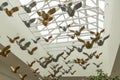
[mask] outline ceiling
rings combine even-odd
[[[55,51],[62,51],[68,46],[64,45],[59,45],[62,43],[67,43],[69,47],[70,46],[74,44],[72,43],[76,44],[74,45],[78,44],[77,46],[81,45],[82,44],[78,43],[77,38],[71,39],[69,35],[73,35],[73,32],[70,32],[70,30],[79,30],[83,25],[87,28],[82,31],[80,36],[79,37],[83,39],[89,39],[89,37],[90,35],[88,30],[96,31],[100,31],[103,27],[104,21],[104,11],[105,1],[103,0],[85,0],[81,1],[77,0],[68,0],[70,1],[64,0],[54,0],[50,1],[36,0],[31,0],[23,1],[25,0],[20,0],[21,5],[27,6],[33,2],[35,1],[38,4],[32,8],[30,13],[25,12],[27,11],[19,12],[19,16],[22,21],[28,21],[35,18],[36,19],[35,22],[31,23],[29,29],[35,37],[36,38],[40,37],[41,38],[39,41],[39,42],[42,46],[47,52],[52,53]],[[53,20],[49,22],[47,26],[43,25],[43,23],[38,19],[42,19],[42,17],[37,14],[37,12],[41,12],[42,10],[46,12],[47,13],[51,8],[56,8],[56,12],[53,14],[51,15],[55,18]],[[59,6],[57,5],[63,5],[63,4],[67,5],[72,2],[72,4],[71,8],[74,8],[75,5],[81,2],[82,3],[82,7],[78,8],[75,12],[74,16],[71,17],[67,12],[61,10]],[[52,38],[47,42],[42,38],[47,38],[52,35]],[[67,26],[70,25],[70,26],[68,29]],[[66,30],[62,29],[65,28]],[[26,17],[27,15],[27,19]]]
[[[33,12],[31,15],[26,13],[24,9],[21,7],[21,3],[17,0],[6,0],[10,5],[6,7],[10,9],[15,6],[19,6],[19,11],[14,13],[12,17],[8,17],[3,10],[0,13],[0,27],[0,40],[3,46],[4,45],[5,46],[9,44],[11,45],[11,50],[13,53],[15,55],[25,63],[30,62],[32,62],[35,58],[38,59],[41,57],[48,57],[48,52],[54,57],[55,57],[64,50],[68,48],[65,47],[70,47],[71,49],[71,45],[80,46],[81,46],[81,43],[78,42],[77,39],[72,40],[65,34],[70,34],[70,32],[64,32],[60,29],[58,28],[57,24],[59,21],[60,20],[56,20],[56,22],[53,21],[49,22],[55,26],[56,27],[51,27],[49,24],[48,27],[43,27],[41,23],[40,24],[36,23],[31,24],[31,27],[28,28],[24,23],[23,21],[31,19],[31,18],[35,16],[29,17],[33,14],[34,15],[37,8],[36,8],[31,12]],[[99,68],[101,68],[106,72],[110,74],[112,70],[113,65],[117,51],[120,41],[120,37],[113,35],[118,35],[119,33],[119,15],[117,11],[118,11],[119,7],[118,2],[119,4],[119,0],[114,1],[110,0],[107,0],[105,8],[106,8],[105,13],[100,10],[99,9],[100,12],[96,12],[98,9],[98,4],[91,8],[83,6],[78,10],[76,12],[75,16],[77,16],[78,17],[68,18],[71,19],[73,22],[73,18],[77,24],[76,24],[72,25],[70,29],[79,29],[83,24],[88,26],[86,28],[80,36],[86,40],[90,39],[89,38],[85,36],[90,36],[90,34],[86,32],[89,28],[93,28],[91,30],[96,31],[99,29],[105,28],[105,33],[102,35],[104,36],[110,34],[110,38],[104,43],[106,44],[101,47],[100,47],[96,45],[91,49],[86,49],[82,50],[85,52],[89,52],[90,53],[96,50],[98,50],[98,52],[104,52],[100,59],[96,60],[96,59],[91,60],[90,63],[97,62],[103,62],[103,65]],[[20,36],[20,38],[25,38],[26,42],[29,41],[32,43],[29,48],[30,49],[37,46],[38,48],[38,50],[32,55],[27,54],[27,51],[22,51],[16,43],[13,44],[9,42],[6,36],[10,36],[11,38],[16,36]],[[84,70],[78,65],[74,64],[73,70],[77,70],[77,71],[74,76],[88,76],[94,74],[95,74],[95,70],[98,69],[93,65],[91,64],[88,69]],[[40,75],[44,75],[49,74],[48,70],[50,70],[52,72],[49,67],[53,64],[55,64],[59,63],[59,64],[64,66],[65,69],[68,69],[68,66],[66,66],[63,60],[64,60],[61,56],[60,59],[58,62],[53,62],[45,69],[41,67],[37,62],[32,68],[35,69],[39,67],[40,69],[39,71],[41,72]],[[68,60],[72,60],[78,57],[83,57],[83,58],[87,57],[79,53],[75,50],[66,61]],[[61,16],[65,15],[65,17],[68,17],[68,14],[66,12],[62,12],[59,8],[58,10],[59,12],[52,15],[55,16]],[[53,39],[50,40],[50,42],[45,42],[43,38],[43,37],[46,37],[50,35],[47,33],[49,33],[54,36]],[[68,19],[66,18],[61,17],[60,19],[64,20],[63,25],[61,22],[61,26],[65,26],[70,23]],[[42,39],[39,40],[39,43],[36,44],[32,42],[32,39],[36,39],[37,37],[41,37]],[[89,23],[89,17],[91,21],[91,19],[95,19],[96,21],[94,25]],[[85,13],[88,11],[89,12],[90,11],[95,13],[93,14],[89,14]],[[101,18],[95,17],[93,17],[93,15],[98,16],[98,14],[99,13],[100,13],[99,16],[101,16]],[[78,15],[78,13],[81,14],[83,10],[84,15]],[[57,33],[55,32],[54,34],[54,30],[58,30],[60,31]],[[38,29],[39,26],[42,26],[42,30]],[[71,76],[73,75],[67,74],[64,76]],[[39,0],[35,1],[40,4]],[[83,17],[80,20],[79,22],[79,17]],[[100,0],[100,2],[104,2],[104,0]],[[85,2],[83,1],[82,2],[85,6]],[[47,12],[49,8],[46,8],[46,10]],[[48,3],[52,3],[53,2],[51,1]],[[97,1],[95,0],[90,0],[92,1]],[[59,1],[57,2],[56,0],[56,3],[59,3]],[[58,8],[56,4],[55,6],[57,8]],[[0,1],[1,4],[3,2],[1,1]],[[97,22],[101,21],[98,24]],[[103,22],[103,21],[106,23],[100,23]],[[107,68],[106,65],[109,65]],[[47,31],[44,33],[42,32]],[[53,0],[53,1],[54,3],[55,1]],[[44,1],[40,2],[43,3],[43,2]],[[61,4],[64,2],[60,1],[62,2]],[[45,3],[49,4],[46,2],[45,2]],[[35,21],[38,22],[38,21],[39,20]],[[66,56],[66,55],[67,54],[63,55]],[[78,2],[77,0],[76,3]],[[25,5],[28,3],[24,4]],[[44,6],[47,7],[49,6]],[[31,0],[27,0],[29,1]],[[72,0],[74,1],[76,0]],[[88,19],[88,23],[87,21]],[[104,28],[103,26],[104,24]]]

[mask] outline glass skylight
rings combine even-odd
[[[89,39],[89,30],[95,31],[99,31],[105,27],[103,27],[104,23],[104,11],[105,1],[103,0],[20,0],[21,5],[27,6],[33,2],[35,1],[36,2],[36,6],[32,8],[31,13],[26,13],[25,11],[20,13],[19,16],[20,14],[21,19],[25,19],[24,17],[25,15],[29,16],[29,19],[33,19],[34,18],[36,19],[34,23],[33,22],[29,28],[33,34],[36,38],[39,37],[46,38],[52,35],[52,37],[49,42],[45,42],[44,39],[41,39],[40,44],[45,45],[49,45],[62,43],[67,42],[76,42],[78,38],[72,39],[67,35],[72,35],[73,33],[68,30],[78,30],[83,26],[85,26],[85,29],[84,29],[79,37],[81,37],[83,39]],[[50,16],[53,16],[53,19],[50,21],[49,21],[47,26],[44,26],[40,20],[42,17],[37,14],[37,11],[45,11],[47,13],[51,8],[55,8],[56,10],[56,12]],[[72,3],[71,7],[73,8],[75,5],[76,4],[81,2],[82,3],[82,7],[78,8],[75,12],[74,16],[70,17],[68,13],[69,12],[62,11],[60,7],[57,5],[69,5],[67,4]],[[71,26],[69,28],[66,28],[69,25]],[[67,30],[63,30],[64,27]],[[21,21],[26,21],[24,20],[23,20]],[[60,28],[61,26],[62,28]]]

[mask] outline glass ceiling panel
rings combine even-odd
[[[76,36],[75,39],[71,39],[68,35],[72,35],[74,33],[69,30],[77,30],[77,31],[83,26],[85,26],[85,28],[81,33],[79,37],[83,38],[88,40],[90,38],[89,35],[90,35],[89,30],[95,31],[99,31],[105,27],[103,27],[104,23],[104,11],[105,1],[103,0],[20,0],[21,5],[24,6],[29,7],[31,10],[31,12],[27,12],[25,9],[25,12],[19,13],[19,15],[22,21],[24,21],[26,20],[25,15],[29,16],[29,17],[28,21],[30,25],[29,27],[27,26],[31,31],[36,38],[39,37],[41,37],[42,38],[40,42],[43,46],[43,48],[45,44],[47,45],[51,45],[55,43],[56,43],[56,46],[58,43],[71,42],[76,42],[77,40]],[[52,36],[47,43],[44,38],[48,39],[52,34]],[[49,17],[45,19],[45,17],[43,13],[47,13],[45,14],[49,16]],[[31,19],[35,19],[35,21],[33,23],[29,21]],[[79,6],[77,5],[78,3],[79,5]],[[35,29],[32,28],[35,27]],[[81,4],[81,8],[80,6]],[[55,12],[54,10],[55,8]],[[51,9],[51,13],[50,11]],[[46,49],[48,49],[47,47]],[[33,3],[35,4],[32,4]],[[74,12],[71,12],[72,11]]]

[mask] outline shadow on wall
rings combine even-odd
[[[120,75],[120,69],[119,71],[120,67],[120,43],[119,46],[116,57],[114,63],[113,68],[111,74],[112,78],[113,77]]]

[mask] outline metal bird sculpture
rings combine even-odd
[[[94,54],[95,58],[98,59],[99,59],[100,55],[102,55],[102,52],[98,54]]]
[[[57,62],[59,59],[64,53],[64,52],[61,53],[56,56],[56,58],[54,58],[52,57],[53,62]]]
[[[42,12],[37,11],[37,14],[43,18],[41,19],[39,19],[45,27],[46,26],[47,26],[50,21],[53,20],[53,16],[50,16],[56,12],[56,8],[51,8],[53,9],[48,10],[47,14],[45,11],[40,11]]]
[[[49,72],[51,71],[47,71],[51,74],[48,74],[50,75],[48,76],[53,78],[57,75],[54,73]]]
[[[71,69],[65,70],[64,68],[63,71],[68,74],[69,73]]]
[[[34,55],[33,54],[38,48],[39,47],[36,47],[32,48],[31,52],[28,48],[27,50],[30,55]]]
[[[46,61],[47,61],[51,60],[52,56],[50,55],[47,57],[40,57],[42,58]]]
[[[85,52],[82,53],[85,55],[90,59],[94,58],[92,57],[98,52],[96,51],[92,52],[94,53],[89,54]]]
[[[20,80],[25,80],[25,77],[27,77],[27,74],[21,75],[23,74],[19,74],[19,76]]]
[[[36,6],[36,2],[34,1],[27,6],[29,7],[25,6],[21,6],[27,13],[31,13],[31,9],[35,7]]]
[[[79,64],[85,71],[86,69],[86,68],[91,64],[89,63],[85,65]]]
[[[57,65],[51,65],[53,69],[57,68],[58,65],[59,67],[59,64],[55,64]]]
[[[39,39],[40,41],[40,37],[39,36],[36,40],[32,39],[33,43],[36,43],[34,44],[38,43]]]
[[[100,39],[101,35],[101,32],[102,34],[105,30],[106,29],[102,29],[100,32],[96,32],[90,31],[90,33],[95,35],[95,38],[91,37],[91,39],[95,39],[95,43],[96,42]]]
[[[69,68],[71,71],[74,65],[68,65],[67,63],[68,68]]]
[[[32,65],[37,61],[33,61],[30,63],[27,62],[27,65],[30,67],[34,66]]]
[[[1,50],[0,55],[4,56],[2,57],[7,57],[8,55],[11,51],[12,50],[9,50],[11,46],[9,45],[6,46]]]
[[[109,35],[108,35],[102,39],[99,39],[97,42],[98,46],[102,46],[104,44],[105,40],[109,38],[111,36]]]
[[[69,69],[67,70],[63,69],[64,72],[68,74],[72,69],[73,65],[69,66],[68,64]]]
[[[9,8],[5,8],[4,11],[5,11],[7,15],[11,17],[13,13],[19,11],[19,8],[18,7],[14,7],[10,10],[7,9]]]
[[[70,63],[70,60],[66,61],[64,61],[66,65],[67,64]]]
[[[67,50],[68,48],[70,53],[74,51],[74,50],[73,46],[72,48],[67,47]]]
[[[86,63],[88,63],[86,62],[90,59],[86,58],[86,59],[81,58],[83,59],[77,58],[72,61],[78,64],[82,64],[82,65]]]
[[[47,61],[42,62],[39,60],[35,59],[37,63],[39,63],[40,66],[44,68],[48,68],[47,67],[52,61],[52,59],[51,59]]]
[[[25,45],[21,44],[25,41],[25,38],[21,38],[23,39],[20,39],[20,41],[16,41],[17,45],[23,50],[27,50],[27,49],[31,44],[31,42],[29,41],[24,44]]]
[[[74,35],[79,36],[80,36],[81,32],[85,29],[85,26],[82,26],[78,31],[76,30],[69,30],[69,31],[74,33]]]
[[[51,68],[53,71],[55,75],[60,71],[61,68],[62,70],[63,66],[59,66],[58,68]]]
[[[104,63],[100,62],[99,64],[96,63],[92,63],[98,68]]]
[[[41,74],[43,80],[44,80],[48,79],[50,75],[46,75],[42,76]]]
[[[21,43],[25,41],[25,38],[23,38],[18,41],[15,42],[18,44],[23,44]]]
[[[72,72],[70,72],[72,76],[73,75],[74,75],[76,71],[76,70]]]
[[[61,56],[65,61],[67,59],[69,55],[65,56],[66,57],[62,56]]]
[[[76,38],[75,37],[75,34],[70,34],[72,35],[68,34],[67,36],[68,36],[72,39]]]
[[[10,68],[13,73],[17,73],[18,69],[20,69],[20,66],[15,67],[15,68],[12,66],[10,66]]]
[[[68,31],[67,30],[71,25],[70,23],[69,25],[63,26],[57,26],[64,31]]]
[[[69,52],[65,50],[63,51],[66,52],[67,55],[69,56],[72,52],[69,51]]]
[[[73,46],[73,48],[75,48],[78,52],[82,52],[84,47],[86,46],[83,45],[80,47]]]
[[[63,76],[65,73],[65,71],[60,71],[62,74]]]
[[[23,21],[23,23],[27,26],[25,27],[30,28],[32,23],[34,23],[36,19],[34,18],[32,19],[31,19],[28,21]]]
[[[43,38],[46,42],[50,42],[49,41],[52,37],[52,35],[51,35],[49,36],[47,37],[49,38],[44,38],[43,36]]]
[[[27,42],[23,45],[19,45],[22,50],[28,50],[26,49],[30,46],[31,42]]]
[[[8,55],[11,51],[12,50],[8,50],[3,54],[1,55],[4,57],[8,57]]]
[[[96,39],[97,38],[95,38],[90,41],[91,40],[87,41],[86,41],[77,37],[78,41],[83,43],[84,45],[87,49],[91,49],[92,48],[94,43],[95,43]]]
[[[36,72],[40,69],[38,68],[34,70],[33,69],[33,73],[38,73]]]
[[[7,2],[3,2],[0,6],[0,11],[3,11],[4,7],[8,6],[8,3]]]
[[[61,76],[62,78],[62,73],[61,75],[55,76],[56,77],[52,80],[60,80]]]
[[[82,2],[80,2],[76,4],[75,4],[73,8],[71,7],[73,3],[71,1],[70,3],[61,5],[62,4],[58,4],[58,7],[60,7],[62,11],[63,11],[67,12],[70,17],[73,17],[75,13],[75,11],[81,7],[82,7]]]
[[[10,43],[13,43],[21,37],[18,36],[14,37],[13,39],[8,36],[6,37],[9,39]]]

